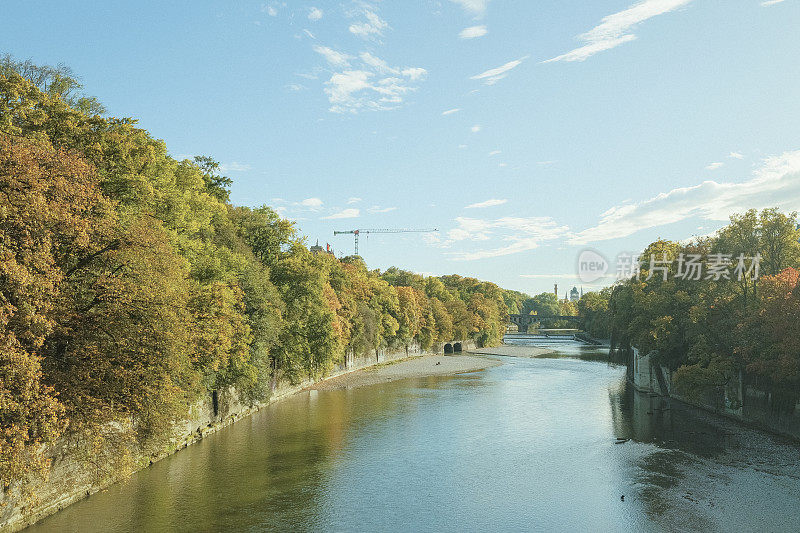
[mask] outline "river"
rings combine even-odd
[[[624,382],[625,368],[594,360],[602,351],[573,342],[559,342],[552,357],[531,359],[503,357],[504,365],[471,374],[405,380],[347,390],[307,391],[274,404],[237,423],[26,530],[32,532],[112,532],[309,530],[362,531],[492,530],[595,531],[800,531],[800,448],[781,439],[690,408],[635,392]]]

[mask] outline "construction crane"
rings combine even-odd
[[[434,228],[432,229],[358,229],[343,231],[334,231],[334,236],[344,234],[350,234],[354,235],[354,245],[355,255],[359,255],[359,235],[363,234],[378,233],[424,233],[437,232],[439,229]]]

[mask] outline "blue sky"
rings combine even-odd
[[[70,65],[114,116],[134,116],[177,157],[207,154],[222,162],[233,183],[232,202],[242,205],[271,205],[296,222],[310,241],[330,242],[339,252],[352,253],[352,237],[331,235],[334,229],[437,227],[439,234],[374,235],[361,240],[360,252],[372,268],[398,266],[423,273],[472,275],[532,294],[575,284],[575,260],[583,248],[595,248],[611,260],[620,252],[636,252],[656,238],[683,239],[716,231],[732,212],[771,206],[800,210],[800,0],[611,0],[540,2],[525,0],[181,2],[26,2],[5,0],[0,18],[0,52],[41,63]]]

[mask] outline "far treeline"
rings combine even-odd
[[[796,213],[785,214],[774,208],[758,212],[754,210],[732,216],[729,223],[712,237],[698,239],[688,244],[659,240],[649,245],[640,256],[640,274],[601,291],[587,294],[578,302],[583,328],[596,337],[611,338],[612,346],[627,352],[634,346],[643,354],[651,354],[654,362],[672,370],[674,385],[681,394],[697,401],[722,397],[726,387],[738,387],[740,376],[747,375],[750,382],[771,393],[770,402],[774,408],[792,411],[800,396],[800,286],[798,280],[800,265],[800,235]],[[689,272],[692,258],[701,258],[699,267]],[[752,258],[759,254],[757,273]],[[726,268],[714,268],[727,262]],[[734,390],[730,397],[738,397]]]
[[[155,453],[167,445],[174,423],[184,417],[190,404],[213,391],[231,387],[252,403],[267,398],[277,382],[323,377],[349,353],[364,354],[379,348],[401,348],[417,341],[424,349],[455,340],[471,340],[480,346],[498,345],[504,332],[510,301],[516,306],[526,295],[505,291],[494,284],[457,276],[427,277],[393,268],[383,272],[368,269],[360,258],[311,253],[293,224],[266,206],[253,209],[229,204],[229,179],[220,174],[218,164],[208,157],[179,161],[169,156],[165,144],[135,126],[136,120],[105,117],[98,101],[80,95],[81,86],[66,69],[43,67],[0,58],[0,491],[46,471],[45,445],[68,433],[88,444],[87,456],[101,466],[110,465],[120,471],[129,467],[124,450],[138,449]]]

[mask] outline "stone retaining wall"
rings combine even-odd
[[[35,495],[36,500],[25,502],[21,496],[23,486],[12,486],[5,492],[0,484],[0,533],[15,532],[88,496],[122,479],[119,475],[102,473],[103,453],[93,456],[94,461],[87,461],[86,445],[69,436],[65,437],[47,451],[51,461],[50,473],[47,480],[29,487]],[[166,451],[155,458],[136,450],[131,450],[133,471],[146,467],[156,461],[186,447],[207,435],[248,416],[266,405],[311,386],[316,381],[308,380],[295,385],[279,381],[268,401],[250,404],[242,400],[233,388],[209,394],[190,406],[188,418],[176,426],[176,436]],[[372,353],[355,355],[351,353],[324,379],[329,379],[349,372],[389,361],[404,359],[410,357],[443,353],[443,345],[436,345],[426,352],[416,342],[402,349],[379,349]],[[472,349],[476,346],[470,341],[463,341],[464,350]]]

